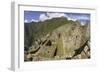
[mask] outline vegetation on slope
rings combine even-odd
[[[62,17],[60,18],[54,18],[50,20],[47,20],[43,22],[37,22],[25,23],[24,28],[24,44],[26,49],[33,44],[34,44],[34,42],[35,40],[44,36],[50,32],[51,32],[55,29],[61,26],[67,24],[65,23],[69,23],[69,22],[66,18]]]

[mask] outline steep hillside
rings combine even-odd
[[[24,31],[24,36],[25,40],[24,38],[25,42],[26,43],[24,43],[26,48],[27,48],[33,44],[35,43],[33,42],[39,38],[40,38],[44,36],[48,33],[53,31],[55,29],[61,26],[67,24],[65,23],[69,23],[69,22],[66,18],[62,17],[60,18],[54,18],[50,20],[47,20],[43,22],[40,22],[36,23],[38,22],[25,23],[24,29],[25,33]]]
[[[26,61],[30,61],[35,60],[33,61],[48,60],[52,60],[56,59],[54,60],[61,59],[85,59],[90,58],[90,31],[89,33],[90,29],[90,25],[89,27],[90,24],[85,24],[87,25],[82,26],[79,21],[70,21],[65,18],[61,17],[63,18],[56,18],[42,22],[34,23],[34,22],[27,24],[25,24],[25,45],[24,43],[25,47],[25,56],[24,60]]]

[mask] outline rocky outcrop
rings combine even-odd
[[[34,60],[34,61],[47,60],[51,60],[66,59],[86,59],[90,58],[90,34],[89,30],[90,32],[90,28],[89,24],[83,26],[77,21],[75,22],[69,23],[61,26],[57,28],[51,32],[50,32],[43,37],[39,38],[35,41],[35,45],[34,43],[27,52],[27,54],[25,54],[25,61]]]

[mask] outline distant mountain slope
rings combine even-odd
[[[25,43],[24,43],[26,48],[32,45],[32,42],[33,44],[35,39],[36,41],[36,39],[44,36],[48,33],[53,31],[55,29],[59,27],[68,23],[70,22],[65,18],[63,17],[59,18],[55,18],[48,20],[47,20],[43,22],[37,22],[25,23],[24,26],[24,37]],[[72,22],[72,21],[71,20],[71,22]]]

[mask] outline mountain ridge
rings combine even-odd
[[[25,52],[26,50],[29,54],[24,57],[30,56],[28,57],[30,57],[34,60],[40,59],[38,60],[51,59],[68,59],[72,57],[75,53],[75,51],[73,50],[80,49],[81,45],[82,47],[86,41],[90,39],[90,26],[89,26],[90,24],[83,25],[78,21],[67,20],[66,18],[55,18],[51,20],[47,20],[43,22],[39,22],[37,23],[33,22],[28,24],[25,24],[25,32],[24,37],[25,43],[24,41]],[[81,58],[87,58],[87,57],[83,55],[85,54],[81,54]],[[82,50],[80,53],[84,50],[84,46]],[[24,59],[28,59],[28,60],[30,59],[26,58]],[[78,57],[73,57],[76,58]],[[26,30],[27,28],[27,32]],[[89,49],[88,47],[87,49]]]

